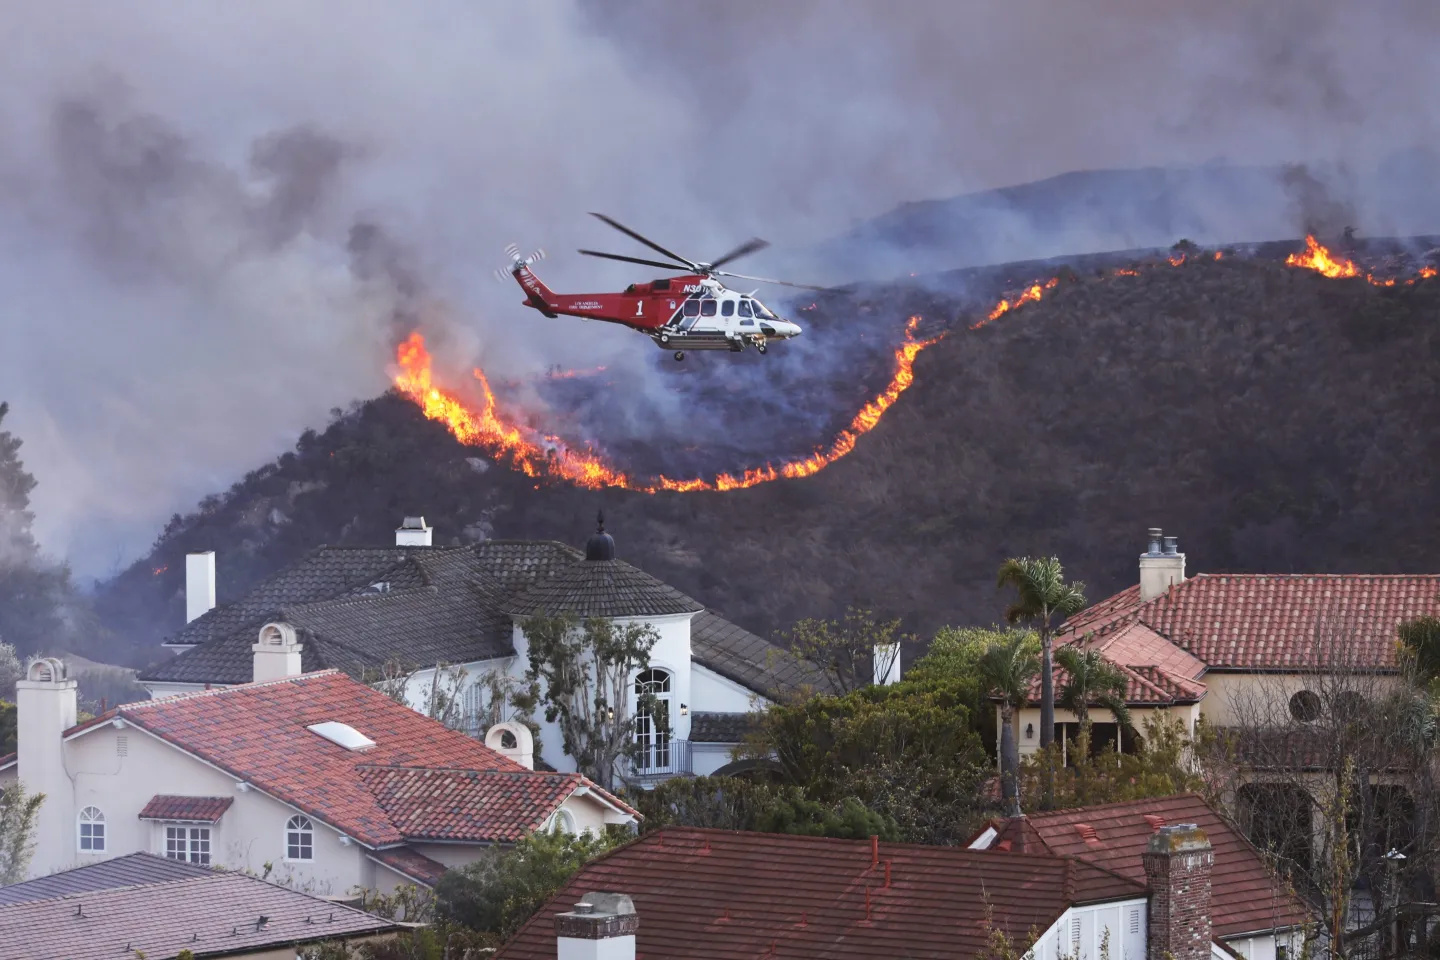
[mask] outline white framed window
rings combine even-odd
[[[205,865],[209,865],[211,861],[211,838],[209,826],[174,824],[165,826],[165,856],[170,859]]]
[[[312,822],[305,816],[298,815],[290,818],[286,825],[285,848],[285,859],[291,861],[314,861],[314,830]]]
[[[98,807],[88,806],[81,811],[78,821],[78,848],[80,852],[89,853],[104,852],[106,848],[106,831],[105,816]]]
[[[641,772],[661,773],[669,770],[671,759],[670,737],[671,723],[672,677],[665,669],[653,668],[638,673],[635,683],[637,702],[634,731],[640,748],[637,765]],[[664,714],[664,724],[658,723],[648,700],[641,700],[647,695],[654,700],[654,710]]]
[[[562,808],[557,810],[552,817],[550,832],[557,834],[575,835],[577,831],[575,818],[570,812]]]

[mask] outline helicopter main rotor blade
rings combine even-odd
[[[592,212],[591,215],[617,230],[657,252],[674,260],[685,266],[693,268],[697,266],[694,262],[678,255],[603,214]]]
[[[595,251],[580,249],[579,254],[631,263],[652,266],[668,270],[692,269],[687,265],[682,265]]]
[[[725,271],[714,271],[715,274],[742,279],[818,291],[826,291],[832,288],[820,286],[795,283],[786,281],[732,273]]]
[[[737,259],[770,246],[769,242],[759,238],[752,238],[709,264],[710,269],[714,270]]]

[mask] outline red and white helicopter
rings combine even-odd
[[[729,289],[714,277],[721,276],[818,290],[823,288],[731,273],[719,267],[770,245],[765,240],[751,239],[712,262],[696,262],[677,255],[605,215],[594,213],[597,218],[669,259],[672,263],[581,249],[580,254],[661,268],[688,270],[685,275],[629,285],[623,293],[559,294],[549,289],[533,272],[530,266],[545,255],[541,250],[522,260],[515,244],[506,248],[512,262],[508,269],[527,294],[523,303],[550,318],[565,315],[620,324],[645,334],[661,349],[673,349],[676,361],[684,360],[685,350],[741,350],[752,345],[761,355],[768,351],[768,341],[790,339],[802,334],[801,326],[778,316],[753,295]],[[496,277],[503,280],[504,272],[496,270]]]

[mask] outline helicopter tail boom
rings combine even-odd
[[[558,296],[533,273],[528,264],[519,261],[510,271],[527,295],[526,304],[538,310],[545,316],[552,319],[557,317],[556,309],[559,305]]]

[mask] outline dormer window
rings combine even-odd
[[[347,724],[336,721],[328,721],[308,726],[308,730],[350,751],[363,751],[375,747],[375,742]]]

